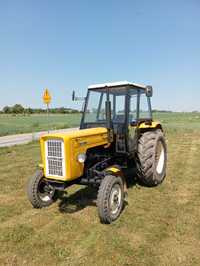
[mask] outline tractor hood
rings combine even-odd
[[[99,146],[105,146],[109,145],[108,131],[106,128],[98,127],[99,128],[82,129],[64,133],[53,133],[47,134],[41,137],[40,142],[42,159],[42,163],[44,170],[44,175],[46,178],[59,180],[62,181],[68,181],[76,179],[83,175],[84,167],[84,162],[78,162],[78,156],[82,155],[86,156],[87,150]]]
[[[106,128],[102,127],[96,127],[98,128],[81,129],[81,130],[79,129],[67,132],[59,133],[51,133],[43,135],[41,138],[45,139],[54,138],[60,138],[68,140],[71,139],[76,139],[88,137],[97,135],[101,135],[101,134],[105,135],[106,134],[107,136],[108,130]]]

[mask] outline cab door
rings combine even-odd
[[[116,152],[121,153],[126,153],[127,151],[126,132],[127,134],[126,127],[126,94],[122,93],[117,93],[119,94],[114,94],[113,97],[114,104],[113,105],[113,117],[112,121],[114,133],[116,141],[116,146],[115,148]]]
[[[133,94],[129,96],[129,111],[128,132],[128,142],[129,152],[132,153],[137,149],[137,145],[139,134],[139,124],[142,122],[151,122],[152,120],[152,115],[150,97],[147,97],[145,93],[141,91],[138,90],[136,94]]]
[[[138,116],[139,102],[139,98],[138,93],[130,95],[129,96],[129,103],[128,122],[128,147],[129,153],[134,153],[137,145],[138,121]]]

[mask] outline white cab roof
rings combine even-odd
[[[133,83],[126,81],[121,81],[117,82],[113,82],[109,83],[97,84],[91,85],[87,88],[90,89],[98,89],[108,87],[122,87],[120,86],[124,87],[128,86],[140,88],[145,89],[146,87],[146,86],[134,83]]]

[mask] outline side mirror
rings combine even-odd
[[[73,91],[72,94],[72,101],[75,101],[75,91]]]
[[[75,95],[75,91],[73,89],[72,96],[72,101],[85,101],[86,98],[84,97],[78,97]]]
[[[148,97],[152,97],[153,93],[153,89],[152,86],[146,86],[146,96]]]

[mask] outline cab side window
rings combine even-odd
[[[152,118],[151,117],[150,109],[149,108],[148,99],[145,94],[140,94],[139,99],[139,119],[143,119],[143,118],[148,119]]]
[[[125,95],[115,95],[115,108],[114,113],[113,122],[118,123],[116,122],[120,123],[124,123],[125,121]]]
[[[129,118],[129,122],[132,122],[136,120],[137,116],[137,95],[132,95],[130,99],[130,107]]]

